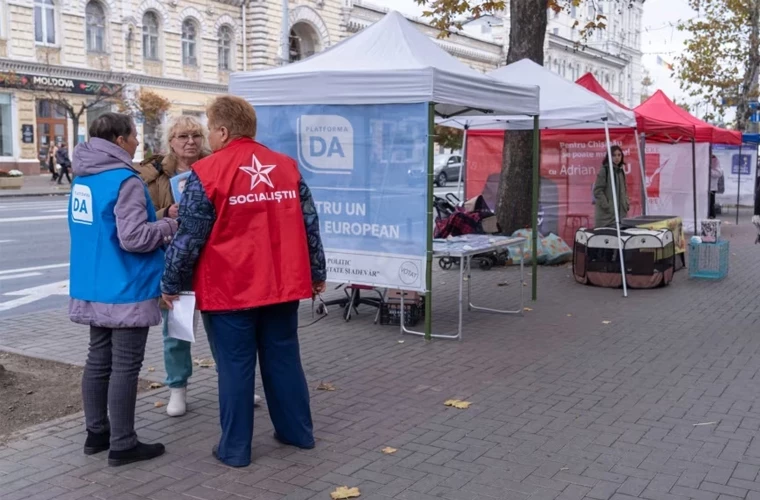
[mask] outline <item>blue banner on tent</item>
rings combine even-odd
[[[427,204],[428,104],[379,105],[261,106],[256,108],[258,119],[258,142],[297,159],[303,178],[311,189],[320,218],[321,233],[328,260],[328,280],[332,282],[360,284],[424,291],[427,235],[432,229],[427,227]]]

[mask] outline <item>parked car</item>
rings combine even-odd
[[[436,186],[445,188],[448,182],[455,182],[459,180],[460,170],[462,163],[461,155],[457,152],[452,154],[440,154],[434,156],[434,181]],[[410,169],[408,173],[411,181],[425,178],[425,172],[418,169]]]

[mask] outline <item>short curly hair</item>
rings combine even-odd
[[[247,137],[255,139],[257,128],[257,120],[256,113],[252,105],[242,98],[234,96],[227,95],[216,98],[207,108],[208,124],[210,129],[217,129],[224,126],[229,132],[230,136],[235,137]]]

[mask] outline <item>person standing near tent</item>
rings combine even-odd
[[[725,191],[725,181],[724,174],[719,161],[715,154],[711,156],[710,175],[709,208],[708,219],[716,219],[716,194],[723,194]]]
[[[609,160],[606,155],[597,177],[594,187],[595,213],[595,227],[615,227],[615,220],[614,201],[611,183],[609,177]],[[616,145],[611,147],[615,185],[618,205],[618,213],[620,220],[628,216],[629,202],[627,191],[624,156],[622,149]]]
[[[167,251],[165,269],[161,286],[164,299],[171,308],[186,280],[191,277],[198,305],[210,325],[218,370],[219,399],[222,436],[212,452],[215,458],[229,466],[244,467],[250,464],[253,432],[254,380],[257,354],[266,397],[277,440],[284,444],[310,450],[315,445],[307,384],[301,362],[297,328],[299,301],[321,293],[325,290],[326,265],[315,204],[294,160],[255,141],[257,120],[253,107],[241,97],[224,96],[216,99],[208,108],[209,142],[214,154],[194,164],[179,206],[179,230]]]

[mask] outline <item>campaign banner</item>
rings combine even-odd
[[[542,131],[541,136],[539,215],[539,233],[546,235],[553,233],[570,242],[574,241],[574,233],[581,227],[594,227],[595,218],[593,188],[607,153],[607,148],[604,131]],[[466,194],[468,199],[482,194],[489,206],[495,208],[502,161],[503,143],[503,132],[489,131],[470,131],[468,137],[466,167]],[[624,154],[626,184],[630,207],[627,217],[634,217],[643,214],[641,172],[638,150],[633,132],[610,130],[611,144],[620,146]]]
[[[712,152],[716,157],[724,174],[725,190],[724,194],[716,194],[716,202],[724,206],[730,205],[734,206],[737,202],[737,194],[739,194],[739,204],[743,206],[754,206],[756,170],[758,153],[757,145],[745,144],[741,147],[725,145],[713,145]]]
[[[328,281],[421,291],[425,291],[427,236],[432,231],[427,221],[428,104],[370,105],[257,106],[258,141],[297,160],[302,175],[312,193],[319,216],[321,235],[327,258]]]

